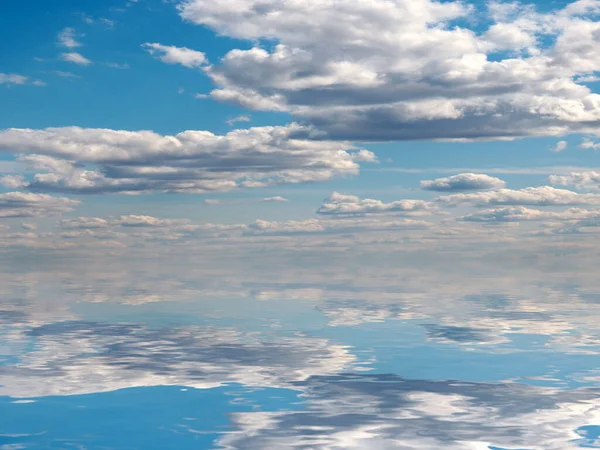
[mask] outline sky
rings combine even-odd
[[[596,138],[598,119],[596,30],[599,7],[594,0],[532,4],[485,2],[466,3],[452,2],[312,2],[239,1],[221,5],[199,1],[176,2],[144,0],[133,2],[56,2],[48,7],[9,0],[3,7],[1,37],[12,45],[3,46],[0,71],[0,141],[4,219],[13,231],[23,217],[60,236],[60,219],[81,217],[117,221],[120,216],[138,215],[164,219],[187,219],[196,224],[251,225],[262,219],[281,227],[288,221],[341,225],[337,218],[381,221],[380,216],[455,221],[464,227],[464,209],[446,210],[442,196],[469,193],[474,195],[462,205],[510,216],[512,223],[555,219],[561,223],[556,232],[594,215],[598,142]],[[359,197],[348,203],[350,214],[320,214],[334,192]],[[419,211],[389,210],[396,201],[423,200],[431,203]],[[572,216],[549,216],[543,212],[556,206],[586,209]],[[422,182],[458,176],[443,187],[422,188]],[[525,188],[535,188],[528,199],[505,198],[526,195]],[[364,209],[363,199],[375,204],[377,211]],[[502,199],[478,201],[497,192]]]
[[[551,1],[421,0],[57,0],[53,2],[4,0],[0,8],[0,185],[0,415],[0,449],[27,448],[251,448],[515,450],[558,450],[600,447],[598,234],[600,225],[600,0]]]

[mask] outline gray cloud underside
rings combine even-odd
[[[491,3],[485,11],[479,11],[472,5],[455,1],[440,2],[429,0],[397,1],[382,0],[281,2],[276,0],[235,0],[225,5],[208,0],[183,0],[178,7],[183,20],[211,28],[222,35],[254,42],[252,49],[232,49],[217,63],[201,68],[218,87],[209,94],[216,100],[233,103],[249,109],[287,111],[298,120],[316,126],[328,139],[369,140],[509,138],[582,132],[596,133],[600,124],[600,97],[585,85],[585,77],[599,70],[600,2],[596,0],[580,0],[546,13],[537,12],[532,5]],[[465,22],[476,14],[491,25],[483,31],[471,29]],[[186,65],[187,59],[181,58],[180,64]]]
[[[61,197],[54,197],[46,194],[42,194],[15,192],[0,194],[0,218],[30,217],[50,215],[58,214],[72,211],[75,207],[79,205],[80,201]]]

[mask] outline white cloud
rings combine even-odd
[[[204,204],[209,205],[229,205],[246,204],[265,203],[284,202],[288,202],[289,200],[281,196],[275,196],[273,197],[269,197],[257,199],[256,198],[240,199],[204,199]]]
[[[568,143],[565,141],[559,141],[556,145],[550,148],[549,151],[556,153],[562,152],[568,148]]]
[[[564,185],[562,186],[572,185],[581,188],[596,188],[600,187],[600,172],[592,171],[584,171],[582,172],[572,172],[566,175],[551,175],[549,178],[549,182],[554,185]]]
[[[157,43],[146,43],[141,46],[146,49],[150,54],[155,55],[162,61],[169,64],[179,64],[189,68],[196,68],[204,66],[208,62],[204,53],[184,47],[168,46]]]
[[[4,84],[9,85],[22,85],[27,83],[28,81],[28,77],[21,75],[16,74],[12,74],[0,73],[0,85]]]
[[[446,139],[513,138],[523,136],[555,136],[576,132],[597,132],[600,121],[600,96],[576,81],[600,70],[599,22],[585,15],[595,14],[588,0],[574,2],[561,9],[543,13],[528,5],[490,8],[488,29],[471,28],[467,20],[474,12],[474,7],[458,1],[415,0],[411,1],[359,0],[348,2],[313,0],[298,2],[283,2],[276,0],[236,0],[225,4],[208,0],[184,0],[179,3],[180,14],[187,21],[208,27],[220,34],[253,43],[253,48],[230,50],[219,63],[203,68],[218,87],[209,96],[220,101],[232,102],[250,109],[285,111],[325,132],[329,139],[382,140],[425,138]],[[276,41],[272,48],[258,46],[261,40]]]
[[[242,115],[235,117],[226,121],[227,124],[232,125],[239,122],[249,122],[251,121],[251,117],[247,115]]]
[[[600,210],[589,210],[577,208],[573,208],[560,212],[543,211],[534,209],[530,209],[522,206],[516,206],[514,207],[507,207],[484,210],[479,212],[462,217],[461,220],[476,222],[512,222],[548,220],[563,221],[587,219],[600,217]]]
[[[70,52],[66,53],[61,53],[60,58],[64,61],[72,63],[79,65],[87,66],[92,64],[92,61],[85,57],[79,53],[75,52]]]
[[[292,220],[288,221],[275,221],[257,220],[253,223],[246,226],[243,230],[246,236],[262,235],[274,236],[314,234],[359,233],[365,233],[383,231],[392,231],[423,229],[427,229],[431,224],[424,221],[411,219],[389,220],[373,220],[361,218],[356,219],[341,220],[331,220],[311,219],[296,221]]]
[[[499,205],[547,206],[556,205],[569,205],[600,204],[600,195],[596,194],[579,194],[575,192],[563,189],[557,189],[550,186],[543,186],[539,187],[530,187],[518,190],[502,189],[492,191],[472,193],[462,193],[439,197],[434,201],[446,206],[456,206],[464,204],[476,206]]]
[[[310,131],[298,124],[285,127],[266,127],[232,131],[222,136],[205,131],[186,131],[173,136],[163,136],[150,131],[125,131],[71,127],[40,130],[24,129],[10,129],[0,132],[0,150],[22,154],[21,161],[29,164],[38,172],[28,183],[29,189],[65,192],[92,193],[165,191],[172,192],[211,192],[289,183],[325,181],[337,176],[358,174],[358,161],[375,160],[372,153],[342,142],[313,141],[303,138]]]
[[[58,42],[60,45],[70,49],[77,48],[83,45],[76,39],[82,35],[77,34],[74,28],[67,27],[60,32],[58,36]]]
[[[41,194],[17,192],[10,192],[8,193],[0,194],[0,218],[17,217],[27,217],[53,215],[72,211],[74,207],[80,204],[80,201],[61,197],[55,197],[45,194]]]
[[[580,145],[581,148],[585,149],[600,150],[600,143],[595,142],[590,140],[591,139],[584,139]]]
[[[504,187],[506,183],[502,180],[498,178],[483,174],[468,173],[464,173],[445,178],[441,178],[433,180],[425,180],[420,183],[420,187],[425,190],[438,191],[455,191],[478,190],[496,189]]]
[[[361,199],[357,196],[341,194],[337,192],[333,192],[325,201],[325,202],[317,211],[318,214],[325,215],[358,215],[369,214],[392,213],[402,213],[406,214],[425,211],[433,208],[433,205],[429,202],[421,200],[401,200],[388,203],[373,199]]]
[[[27,186],[28,183],[25,180],[24,176],[20,175],[8,175],[0,177],[0,184],[8,188],[15,189],[19,189]]]
[[[108,67],[116,69],[123,70],[130,69],[130,68],[129,64],[125,63],[107,62],[106,65]]]
[[[109,222],[105,220],[100,218],[88,217],[77,217],[79,218],[67,219],[61,220],[59,223],[60,227],[66,229],[92,229],[107,228],[110,226]]]
[[[71,72],[55,70],[55,71],[51,72],[55,75],[65,78],[80,78],[82,77],[78,75]]]
[[[112,221],[113,224],[117,224],[126,227],[167,227],[177,225],[182,225],[187,224],[187,220],[160,219],[152,216],[140,215],[125,215],[127,216],[122,216]]]

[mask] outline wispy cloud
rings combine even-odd
[[[248,115],[241,115],[227,120],[226,123],[230,125],[231,126],[235,125],[236,123],[243,122],[249,122],[251,121],[251,117]]]
[[[83,35],[78,34],[74,28],[67,27],[60,32],[58,36],[58,44],[67,48],[72,49],[83,46],[77,39]]]
[[[79,53],[75,52],[71,52],[67,53],[60,54],[60,58],[64,61],[84,66],[88,66],[92,64],[92,61],[85,57]]]

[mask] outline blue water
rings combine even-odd
[[[79,285],[73,283],[73,272],[50,276],[43,271],[24,274],[14,271],[6,281],[0,303],[0,449],[227,449],[331,448],[488,450],[600,448],[600,334],[597,329],[600,311],[594,287],[574,280],[513,278],[505,293],[499,280],[495,293],[484,292],[478,285],[446,281],[444,287],[423,285],[421,290],[400,284],[374,288],[341,287],[340,283],[305,286],[271,282],[229,292],[207,287],[208,280],[186,281],[186,289],[153,287],[161,297],[152,301],[131,301],[130,292],[140,292],[140,282],[152,287],[154,272],[147,268],[144,274],[111,285],[106,274]],[[35,283],[36,289],[24,289],[24,280]],[[106,295],[90,298],[89,292]]]

